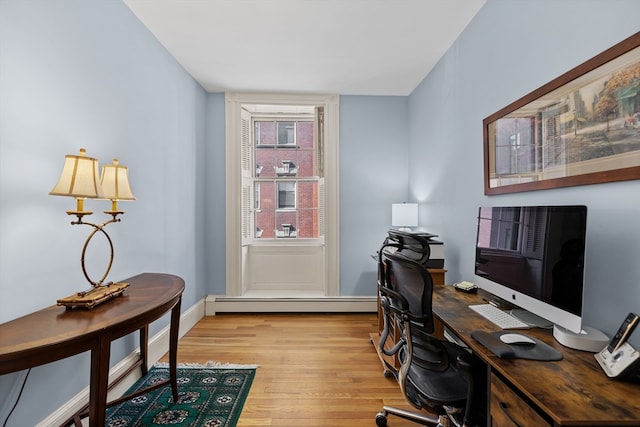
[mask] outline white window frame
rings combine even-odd
[[[324,275],[325,279],[324,292],[326,296],[339,296],[339,165],[338,159],[339,145],[339,95],[310,95],[280,94],[225,93],[226,135],[226,200],[226,296],[240,296],[243,292],[242,279],[243,275],[242,254],[243,249],[241,215],[241,174],[237,166],[240,162],[241,153],[240,140],[241,119],[240,112],[242,104],[267,104],[323,106],[324,110],[324,163],[325,232],[324,239],[325,252]]]

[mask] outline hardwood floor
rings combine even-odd
[[[210,361],[260,365],[237,426],[294,426],[298,427],[325,426],[346,427],[375,426],[375,416],[384,404],[411,410],[394,379],[385,377],[379,360],[368,335],[377,329],[376,314],[229,314],[225,313],[204,318],[179,341],[178,363],[203,363]],[[389,427],[415,426],[416,424],[389,415]],[[161,361],[168,361],[166,354]]]

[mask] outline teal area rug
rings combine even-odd
[[[193,427],[235,427],[255,376],[256,366],[234,365],[222,365],[210,363],[206,365],[179,365],[177,369],[179,398],[179,402],[173,402],[170,385],[162,387],[109,408],[107,412],[105,426],[110,427],[166,426]],[[151,368],[146,376],[142,377],[129,389],[127,393],[146,387],[169,378],[169,369],[164,363]]]

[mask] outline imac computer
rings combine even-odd
[[[475,280],[478,287],[524,310],[513,310],[511,314],[527,323],[529,312],[553,324],[553,334],[557,341],[568,347],[591,351],[599,351],[606,346],[608,339],[603,333],[592,328],[585,328],[582,324],[582,312],[587,210],[586,206],[576,205],[572,206],[537,206],[483,207],[479,208],[475,260]]]

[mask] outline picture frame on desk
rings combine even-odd
[[[633,35],[484,119],[483,124],[485,194],[490,195],[637,179],[640,178],[640,32]]]

